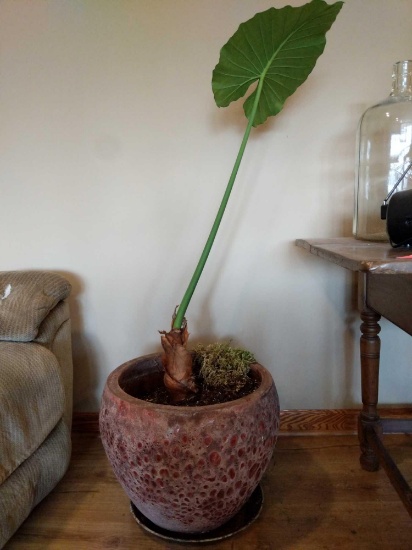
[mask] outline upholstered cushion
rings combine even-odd
[[[54,273],[35,271],[13,271],[9,272],[0,272],[0,340],[27,342],[32,340],[37,336],[40,325],[47,315],[56,305],[60,301],[64,299],[69,295],[71,286],[64,278]]]
[[[70,429],[72,418],[72,403],[73,381],[72,348],[71,350],[71,325],[69,311],[69,306],[66,300],[58,303],[40,325],[38,334],[34,342],[40,343],[48,349],[55,355],[60,366],[60,370],[65,390],[66,401],[65,420]]]
[[[30,343],[0,342],[0,484],[4,481],[8,476],[38,448],[61,418],[65,407],[65,401],[64,390],[58,362],[53,353],[40,344]]]
[[[67,469],[69,463],[71,447],[70,431],[62,420],[52,431],[41,446],[0,486],[0,549],[4,546],[7,541],[27,517],[32,509],[49,493],[63,476]],[[47,546],[52,547],[59,543],[50,542]],[[76,542],[73,547],[76,548]]]

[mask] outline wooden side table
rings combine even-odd
[[[360,326],[361,333],[360,345],[362,399],[363,406],[359,416],[358,431],[361,451],[360,462],[364,470],[374,471],[383,466],[409,513],[412,517],[412,490],[391,457],[383,443],[383,433],[400,432],[408,433],[412,431],[412,419],[385,419],[380,417],[378,411],[379,362],[380,356],[379,320],[383,316],[412,336],[412,249],[394,249],[387,243],[375,243],[357,240],[353,238],[328,239],[297,240],[296,245],[321,258],[358,273],[358,306],[362,322]]]

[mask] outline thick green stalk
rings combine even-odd
[[[173,324],[173,329],[181,329],[185,314],[193,294],[204,268],[212,247],[225,211],[239,168],[253,124],[258,106],[263,85],[264,77],[260,77],[252,110],[239,151],[237,156],[222,200],[212,228],[200,258],[183,298],[178,308]]]

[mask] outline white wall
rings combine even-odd
[[[0,7],[0,182],[2,253],[1,269],[45,268],[64,273],[73,284],[72,307],[75,374],[75,409],[97,410],[104,381],[111,370],[124,361],[159,349],[158,329],[168,328],[174,307],[181,298],[205,240],[239,146],[245,124],[240,104],[221,111],[215,107],[210,84],[211,74],[219,56],[219,50],[241,22],[272,5],[282,7],[284,0],[2,0]],[[392,63],[411,56],[412,0],[347,0],[328,38],[326,49],[309,79],[288,102],[283,112],[253,133],[217,243],[188,313],[192,341],[232,338],[234,343],[251,349],[275,376],[283,408],[338,408],[359,405],[358,322],[350,273],[313,257],[293,244],[296,238],[347,236],[351,235],[356,124],[364,109],[389,94]],[[411,339],[384,321],[381,402],[395,404],[409,401]]]

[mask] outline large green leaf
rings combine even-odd
[[[312,0],[312,2],[296,8],[289,6],[279,9],[272,8],[257,14],[246,22],[241,24],[238,29],[221,50],[220,59],[213,72],[212,87],[216,103],[219,107],[223,107],[244,96],[251,85],[258,81],[263,81],[257,111],[253,121],[254,126],[261,124],[269,117],[279,113],[288,97],[304,82],[314,67],[318,58],[323,52],[326,42],[325,34],[329,30],[344,3],[340,1],[330,5],[322,0]],[[244,109],[247,119],[251,116],[256,90],[245,100]]]

